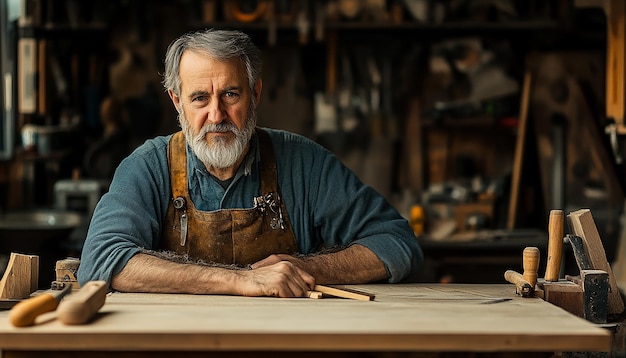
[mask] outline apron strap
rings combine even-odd
[[[261,185],[261,194],[264,195],[274,192],[278,193],[277,174],[277,167],[272,142],[268,133],[264,130],[257,127],[256,129],[257,137],[259,141],[260,157],[259,169]]]
[[[168,162],[170,170],[170,176],[172,192],[172,198],[183,197],[188,201],[189,201],[187,197],[188,189],[187,167],[186,152],[186,141],[183,132],[180,131],[172,135],[168,147]]]
[[[168,148],[168,161],[170,168],[170,176],[172,192],[172,198],[184,196],[187,200],[188,186],[186,152],[186,141],[183,132],[180,131],[172,135]],[[257,137],[259,141],[260,157],[259,169],[262,195],[274,192],[278,192],[277,175],[277,167],[273,149],[273,145],[268,133],[264,130],[257,127],[256,130]]]

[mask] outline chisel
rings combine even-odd
[[[561,263],[563,239],[564,235],[564,218],[562,210],[551,210],[549,215],[548,232],[548,249],[546,269],[544,280],[550,282],[559,281]]]
[[[14,306],[9,313],[9,320],[11,324],[17,327],[24,327],[33,325],[38,316],[44,313],[54,311],[63,297],[71,292],[72,286],[70,285],[64,285],[61,290],[57,290],[53,289],[46,291],[40,295],[22,301]]]

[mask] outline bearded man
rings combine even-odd
[[[315,284],[355,284],[373,282],[399,282],[415,276],[423,259],[423,254],[409,225],[381,195],[364,184],[331,153],[316,143],[296,134],[256,126],[256,107],[261,97],[261,53],[245,33],[211,29],[185,34],[171,43],[166,54],[163,84],[179,114],[180,132],[148,140],[119,165],[109,188],[96,207],[82,252],[78,278],[81,285],[91,280],[106,280],[111,289],[126,292],[148,292],[290,297],[305,297]]]

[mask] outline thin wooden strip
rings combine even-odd
[[[314,290],[326,294],[338,297],[360,300],[370,301],[374,299],[376,295],[365,292],[347,288],[334,286],[315,285]]]

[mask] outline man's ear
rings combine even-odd
[[[254,93],[253,93],[255,101],[255,104],[258,105],[259,101],[260,101],[262,88],[262,81],[263,80],[259,79],[254,86]]]
[[[180,97],[177,96],[172,90],[168,90],[168,94],[172,101],[174,106],[178,113],[181,113],[181,108]]]

